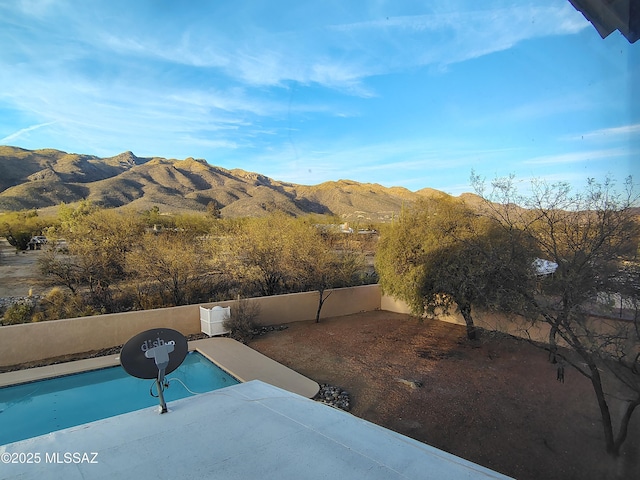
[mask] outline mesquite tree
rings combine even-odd
[[[472,307],[513,309],[512,302],[517,299],[504,285],[518,280],[517,275],[528,275],[524,267],[528,262],[526,252],[519,248],[519,244],[509,245],[507,235],[486,219],[477,215],[460,201],[449,197],[421,201],[410,208],[404,208],[398,219],[383,231],[376,255],[376,269],[384,292],[407,302],[414,314],[421,315],[438,311],[446,312],[457,308],[465,320],[468,339],[473,340],[477,338],[477,332],[472,315]],[[513,264],[521,265],[519,269],[510,268]]]
[[[162,306],[188,304],[199,297],[202,291],[206,291],[209,287],[210,279],[207,274],[213,269],[213,256],[205,241],[200,237],[188,232],[165,231],[157,234],[147,233],[141,236],[138,244],[127,253],[126,261],[127,271],[130,277],[135,280],[138,300],[141,306],[152,305],[154,294],[160,297]]]
[[[330,294],[329,289],[353,285],[354,280],[363,269],[363,256],[344,248],[339,250],[323,237],[321,229],[306,219],[293,218],[283,213],[277,212],[262,218],[248,219],[239,226],[236,232],[230,236],[230,251],[229,268],[242,283],[250,286],[264,296],[284,293],[314,290],[318,292],[318,304],[315,319],[319,321],[322,308]]]
[[[635,409],[640,403],[640,329],[637,309],[639,280],[637,255],[639,234],[637,208],[633,208],[637,200],[630,177],[621,192],[616,191],[614,182],[607,178],[602,184],[590,179],[584,191],[574,193],[567,183],[550,184],[540,181],[533,182],[530,196],[519,196],[513,177],[495,179],[487,189],[483,180],[473,174],[472,181],[477,192],[485,199],[484,213],[508,233],[526,237],[536,255],[557,265],[555,273],[539,277],[535,283],[513,283],[507,286],[521,298],[524,314],[534,323],[546,324],[549,331],[549,342],[547,346],[553,361],[559,356],[590,380],[600,409],[607,451],[616,456],[627,436],[628,424]],[[610,405],[621,401],[621,413],[616,429]],[[560,353],[557,343],[568,348],[568,354]],[[604,320],[602,315],[624,318]]]
[[[118,307],[112,302],[111,287],[114,283],[121,281],[126,278],[126,256],[139,242],[145,226],[133,212],[119,212],[93,207],[87,202],[83,202],[76,208],[61,206],[59,213],[59,225],[51,232],[56,237],[66,239],[66,251],[63,255],[53,252],[44,258],[40,266],[43,274],[53,277],[60,281],[73,292],[82,287],[87,287],[91,304],[108,312]]]

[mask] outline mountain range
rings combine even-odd
[[[212,201],[224,217],[260,216],[277,209],[296,216],[310,213],[333,214],[349,221],[378,222],[388,221],[399,213],[403,205],[411,203],[422,197],[440,197],[448,194],[429,188],[414,192],[402,187],[385,187],[378,184],[360,183],[350,180],[339,180],[308,186],[278,181],[260,174],[237,169],[227,169],[210,165],[206,160],[190,158],[179,160],[156,157],[141,158],[128,151],[112,157],[105,158],[50,149],[30,150],[0,145],[0,211],[13,211],[26,209],[53,210],[61,203],[71,204],[83,200],[108,208],[130,207],[138,211],[144,211],[156,206],[163,212],[205,211]],[[471,194],[463,194],[464,197],[476,197]]]

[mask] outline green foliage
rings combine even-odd
[[[219,297],[218,288],[230,288],[230,283],[219,273],[220,269],[215,263],[214,242],[207,239],[208,230],[214,221],[201,214],[171,216],[172,227],[155,234],[146,228],[149,212],[138,214],[128,211],[119,211],[96,208],[86,201],[75,207],[61,205],[59,222],[48,234],[66,240],[64,249],[49,249],[40,260],[40,271],[52,284],[69,288],[70,298],[80,297],[88,307],[88,312],[76,311],[76,316],[98,312],[113,312],[134,308],[154,308],[198,302],[210,301]],[[42,314],[42,318],[55,317],[58,313]],[[160,214],[158,209],[152,209],[152,213]]]
[[[213,267],[211,261],[212,255],[208,245],[202,239],[187,232],[180,233],[167,231],[158,234],[148,233],[139,237],[137,245],[126,253],[126,271],[130,279],[135,279],[137,284],[138,303],[142,305],[156,302],[152,299],[156,295],[160,297],[163,306],[189,304],[194,298],[194,294],[202,291],[209,283],[209,278],[207,274]]]
[[[58,220],[62,227],[68,230],[83,217],[89,215],[89,214],[98,210],[98,207],[94,205],[88,200],[81,200],[75,207],[62,203],[58,208]]]
[[[25,231],[19,231],[13,230],[6,236],[8,243],[17,249],[22,251],[27,250],[29,242],[33,235],[31,230]]]
[[[211,230],[214,222],[214,218],[198,213],[184,213],[175,216],[174,218],[175,228],[179,231],[185,234],[189,234],[195,236],[200,236],[208,234]]]
[[[227,299],[241,292],[247,296],[276,294],[315,289],[320,293],[319,311],[327,297],[324,293],[327,289],[363,283],[363,242],[355,236],[327,235],[308,218],[297,219],[282,213],[276,213],[262,218],[218,219],[202,214],[171,215],[172,227],[153,232],[148,226],[150,220],[168,217],[160,214],[159,207],[137,214],[130,212],[97,208],[86,201],[74,207],[62,205],[57,224],[47,232],[50,237],[66,240],[63,247],[46,250],[39,261],[40,272],[53,286],[63,286],[68,289],[67,300],[70,304],[81,298],[88,308],[87,313],[121,311],[134,308],[146,309]],[[58,308],[59,302],[50,299],[40,313],[40,320],[69,314]],[[74,307],[74,317],[86,313]]]
[[[298,269],[298,257],[309,229],[293,218],[281,213],[276,213],[265,217],[246,219],[241,225],[236,235],[229,237],[231,254],[229,266],[237,276],[241,278],[258,293],[266,296],[284,293],[294,285]]]
[[[23,323],[27,323],[31,321],[34,310],[34,305],[30,302],[23,302],[21,303],[16,303],[9,306],[5,312],[2,322],[3,325],[10,325]]]
[[[48,221],[39,217],[36,210],[26,210],[22,211],[0,214],[0,236],[4,236],[10,244],[18,250],[27,250],[30,239],[35,235],[40,235],[46,226]]]
[[[256,320],[260,314],[260,309],[259,304],[243,298],[238,298],[231,307],[231,316],[223,322],[223,327],[231,332],[229,336],[234,339],[243,343],[247,343],[252,338],[257,327]]]
[[[325,295],[325,291],[329,289],[349,286],[357,283],[364,266],[364,257],[353,250],[343,249],[338,251],[325,241],[317,228],[309,227],[309,235],[305,238],[297,255],[297,281],[304,290],[314,290],[318,292],[319,297],[316,315],[316,322],[319,322],[321,310],[329,295]]]
[[[166,214],[162,214],[159,207],[155,204],[152,208],[141,213],[142,220],[148,228],[161,229],[170,229],[175,228],[175,222],[173,216]]]
[[[33,316],[32,321],[37,322],[51,320],[97,315],[102,313],[88,304],[82,294],[65,292],[59,288],[54,288],[49,291],[45,297],[41,299]]]
[[[425,200],[408,209],[403,210],[398,220],[383,230],[376,257],[376,269],[384,292],[405,301],[415,315],[432,314],[439,310],[446,312],[456,307],[463,316],[467,325],[468,338],[473,339],[476,335],[471,310],[472,306],[487,308],[505,307],[518,300],[504,287],[505,283],[520,281],[518,275],[526,275],[525,271],[516,269],[513,265],[527,265],[529,258],[524,251],[509,243],[509,237],[485,219],[479,217],[457,200],[445,198]]]
[[[248,286],[253,286],[253,290],[262,295],[271,295],[312,289],[322,291],[328,288],[351,285],[362,266],[362,255],[356,255],[345,247],[339,248],[327,241],[320,229],[306,219],[298,219],[277,212],[265,217],[248,219],[236,224],[233,232],[228,234],[230,254],[228,265],[231,271]]]
[[[47,257],[41,265],[42,273],[59,278],[73,293],[81,286],[88,288],[91,304],[96,310],[109,312],[117,310],[110,287],[114,283],[125,279],[125,255],[139,242],[145,226],[133,212],[98,209],[86,202],[80,204],[77,208],[65,207],[60,211],[60,223],[55,231],[55,235],[66,240],[68,255]]]

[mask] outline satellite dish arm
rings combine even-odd
[[[173,352],[174,348],[174,345],[170,343],[164,343],[164,344],[154,347],[145,351],[145,357],[150,358],[154,358],[157,367],[159,371],[158,376],[159,381],[162,382],[164,379],[164,374],[167,367],[169,363],[169,353]]]
[[[169,363],[169,353],[174,351],[174,343],[164,343],[160,345],[149,349],[145,351],[145,357],[150,358],[154,358],[158,371],[158,376],[156,382],[161,409],[161,413],[166,413],[167,409],[162,392],[165,373],[167,367]]]

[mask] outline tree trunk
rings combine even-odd
[[[557,359],[556,357],[557,353],[557,349],[556,336],[558,330],[555,325],[551,325],[549,336],[549,347],[550,345],[549,354],[549,361],[553,364],[557,363]]]
[[[460,311],[465,321],[466,325],[467,338],[470,340],[477,340],[477,331],[472,318],[471,311],[471,306],[467,304],[463,305],[459,305]]]
[[[634,410],[640,405],[640,398],[639,398],[629,404],[621,421],[620,430],[614,444],[616,455],[618,454],[620,449],[622,445],[626,439],[628,431],[628,425]]]
[[[601,379],[597,366],[592,362],[588,362],[588,366],[591,373],[590,379],[596,395],[601,414],[605,436],[606,450],[610,454],[616,457],[619,453],[620,445],[616,445],[614,438],[613,428],[611,416],[607,402],[605,397]]]
[[[319,323],[320,316],[323,305],[326,300],[331,294],[333,292],[329,292],[325,298],[324,295],[324,289],[320,289],[318,290],[319,296],[319,301],[316,316],[315,323]]]
[[[589,377],[596,395],[597,400],[601,415],[605,438],[606,450],[612,456],[617,457],[623,444],[626,439],[628,431],[628,426],[633,412],[640,404],[640,396],[629,403],[619,423],[619,430],[616,438],[610,410],[608,405],[606,399],[601,376],[596,363],[586,351],[578,349],[574,346],[575,351],[585,360],[590,373]]]

